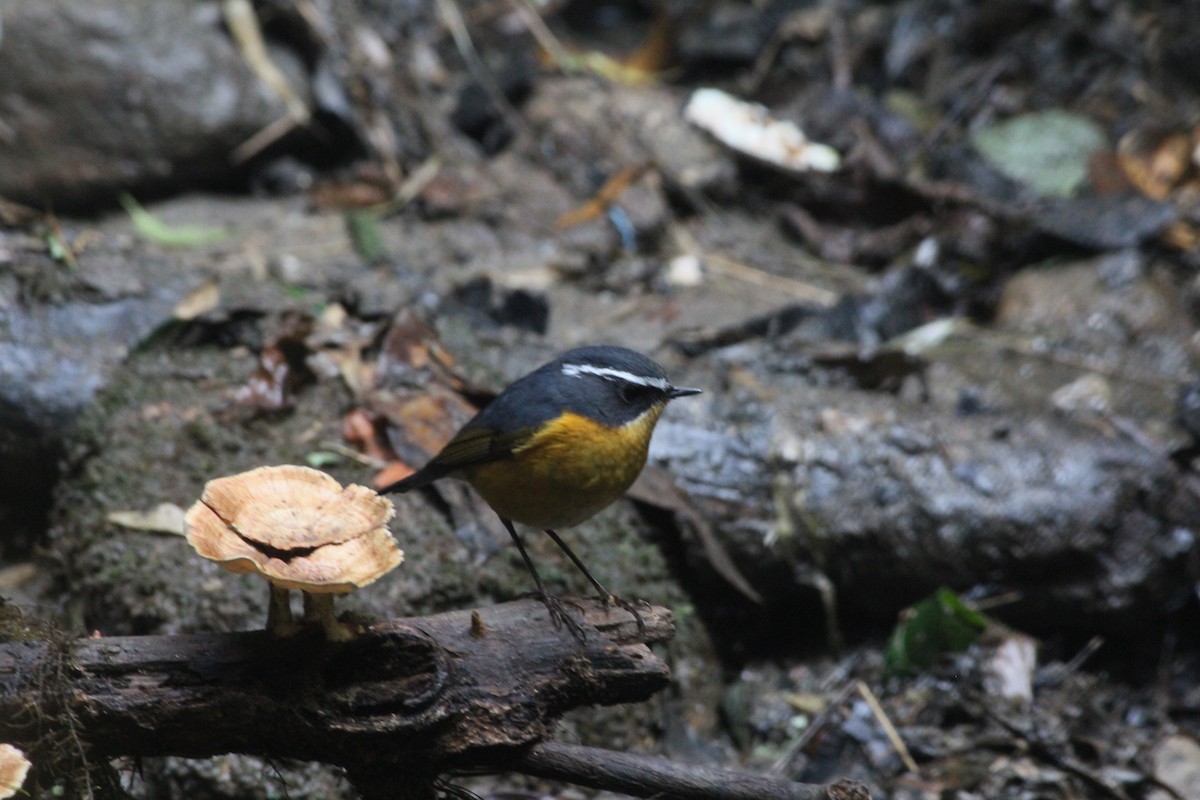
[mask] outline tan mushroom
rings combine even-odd
[[[21,789],[31,765],[29,761],[21,750],[9,744],[0,744],[0,800],[15,796]]]
[[[365,586],[398,565],[404,558],[385,525],[395,512],[391,501],[366,487],[351,485],[344,488],[326,473],[300,466],[271,466],[208,481],[201,498],[186,512],[185,525],[188,541],[200,555],[236,573],[253,572],[265,576],[272,586],[267,628],[277,635],[291,635],[300,628],[292,619],[287,590],[299,589],[304,593],[305,621],[320,623],[329,639],[350,639],[354,632],[335,618],[332,597]]]

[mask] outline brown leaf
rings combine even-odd
[[[1192,167],[1192,147],[1190,134],[1176,130],[1165,130],[1150,128],[1142,128],[1129,131],[1118,143],[1118,160],[1131,183],[1145,195],[1154,199],[1165,199],[1179,186]]]

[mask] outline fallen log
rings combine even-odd
[[[619,774],[597,777],[581,757],[612,761],[623,754],[585,749],[564,760],[532,748],[551,738],[558,717],[577,706],[642,702],[667,685],[670,671],[648,646],[671,639],[675,628],[668,610],[654,606],[640,609],[644,630],[626,610],[605,608],[596,601],[578,600],[580,630],[553,627],[541,602],[526,600],[478,609],[376,623],[351,642],[329,642],[316,631],[284,639],[258,632],[33,641],[0,645],[0,740],[26,749],[37,767],[40,749],[77,741],[88,758],[167,756],[204,757],[227,753],[317,761],[342,767],[364,796],[430,797],[440,776],[466,771],[516,771],[596,785],[629,786],[628,770],[638,771],[636,758]],[[680,775],[657,767],[640,784],[648,794],[669,792]],[[825,797],[820,786],[810,794],[766,794],[762,797]],[[800,785],[774,780],[781,788]]]

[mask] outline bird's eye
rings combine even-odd
[[[630,403],[635,402],[646,396],[649,391],[649,387],[630,383],[622,383],[618,385],[618,392],[620,397],[623,402]]]

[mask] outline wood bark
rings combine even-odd
[[[553,627],[541,602],[526,600],[485,608],[377,623],[350,642],[328,642],[315,631],[282,640],[262,631],[25,642],[0,645],[0,739],[36,754],[50,742],[79,741],[89,757],[211,756],[227,752],[315,761],[341,766],[365,796],[431,797],[438,776],[465,770],[508,770],[660,795],[691,768],[672,773],[659,759],[642,762],[648,771],[641,783],[629,779],[638,772],[637,757],[623,760],[619,773],[597,770],[595,765],[623,755],[587,748],[564,751],[534,749],[551,737],[557,718],[580,705],[641,702],[668,684],[670,671],[648,646],[668,640],[675,630],[668,610],[656,607],[640,609],[644,630],[627,611],[605,608],[595,601],[578,601],[579,631]],[[694,780],[684,797],[740,797],[699,793]],[[761,797],[810,798],[823,794],[765,794]]]
[[[401,753],[443,765],[477,749],[526,744],[549,737],[554,719],[580,705],[643,701],[668,683],[669,670],[646,645],[670,638],[674,628],[668,612],[656,607],[641,612],[647,628],[642,636],[629,613],[586,604],[580,635],[552,626],[541,604],[531,600],[473,610],[379,623],[350,642],[325,642],[318,634],[279,639],[262,632],[104,638],[75,641],[59,652],[47,643],[0,645],[0,740],[34,746],[39,709],[66,706],[82,728],[80,734],[98,754],[109,756],[205,756],[228,752],[321,761],[351,768]]]

